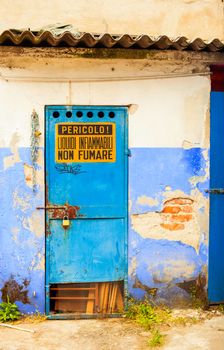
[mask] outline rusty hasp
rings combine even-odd
[[[66,203],[63,205],[48,205],[45,207],[38,207],[35,209],[41,210],[39,209],[47,210],[49,214],[48,214],[50,218],[55,219],[64,219],[62,218],[66,215],[70,219],[74,219],[78,217],[77,213],[81,207],[69,205],[70,204]]]

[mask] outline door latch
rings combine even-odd
[[[59,207],[53,206],[51,207],[36,207],[36,209],[41,210],[39,209],[47,210],[62,209],[66,209],[66,207],[64,206]]]
[[[217,189],[215,188],[213,189],[206,189],[205,192],[211,194],[224,194],[224,188]]]

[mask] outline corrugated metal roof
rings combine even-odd
[[[38,31],[24,30],[17,30],[13,29],[4,31],[0,36],[0,45],[15,46],[41,46],[55,47],[60,46],[69,47],[92,48],[96,47],[107,48],[124,48],[126,49],[131,48],[151,50],[151,49],[160,50],[166,50],[170,49],[175,50],[204,51],[216,52],[219,51],[224,51],[224,43],[217,39],[215,39],[210,42],[203,41],[202,39],[198,38],[192,41],[188,41],[186,37],[181,37],[173,39],[166,36],[153,37],[146,35],[135,35],[123,34],[119,35],[106,33],[97,34],[97,33],[78,32],[67,30],[65,25],[65,29],[58,32],[55,30],[42,30]]]

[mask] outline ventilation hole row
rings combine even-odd
[[[105,115],[106,114],[102,111],[99,111],[98,114],[97,114],[99,118],[103,118]],[[53,117],[56,118],[57,118],[61,115],[60,114],[58,111],[54,111],[53,113]],[[81,111],[77,111],[76,114],[77,117],[79,118],[83,117],[83,112]],[[115,117],[115,113],[112,111],[111,110],[108,114],[108,115],[110,118],[114,118]],[[71,111],[67,111],[66,113],[66,117],[69,118],[73,117],[71,116],[73,115]],[[93,112],[89,111],[88,113],[87,111],[87,116],[88,118],[92,118],[93,116]]]

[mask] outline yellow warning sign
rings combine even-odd
[[[55,125],[55,161],[59,163],[80,162],[115,162],[116,158],[116,127],[115,123],[59,123]]]

